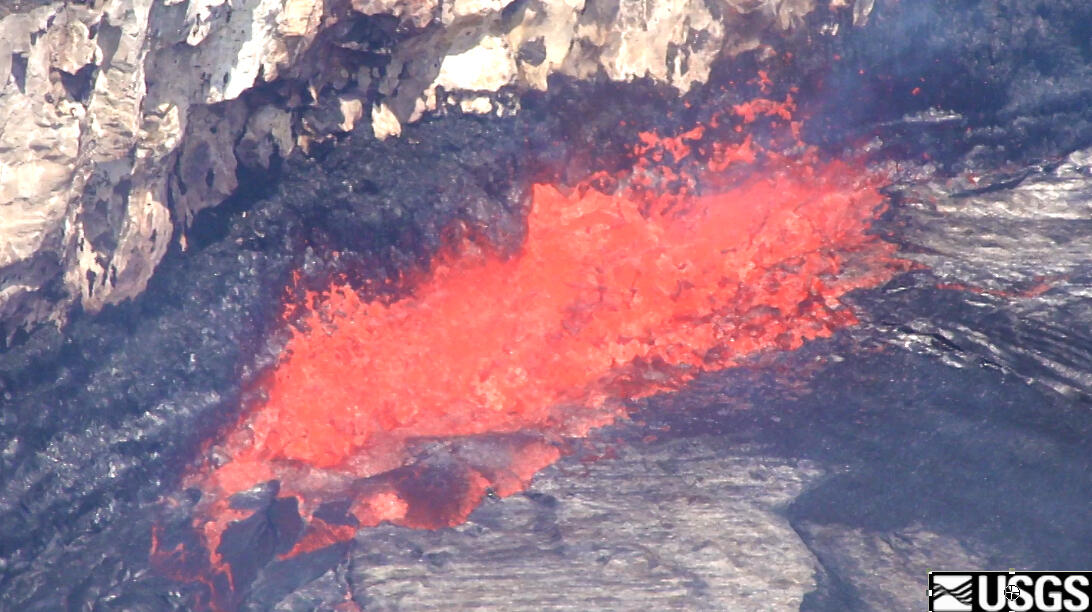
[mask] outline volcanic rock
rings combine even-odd
[[[576,0],[571,2],[463,0],[450,4],[413,0],[359,0],[325,3],[314,0],[249,0],[240,4],[218,0],[111,0],[89,5],[60,2],[15,2],[0,10],[0,284],[0,334],[8,341],[17,330],[47,319],[63,324],[73,303],[93,312],[141,293],[174,237],[185,246],[184,230],[200,210],[217,205],[236,191],[239,167],[264,170],[298,146],[307,151],[369,117],[376,138],[400,134],[402,125],[451,104],[466,113],[514,113],[519,102],[495,97],[498,90],[546,89],[550,75],[619,80],[650,78],[683,93],[708,79],[714,60],[760,47],[765,34],[801,29],[805,17],[821,8],[814,0],[713,3],[709,0]],[[856,2],[854,20],[873,3]],[[846,13],[845,3],[832,3],[829,10]]]

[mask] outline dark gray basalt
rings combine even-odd
[[[1086,145],[1092,138],[1092,51],[1087,34],[1092,18],[1092,7],[1079,0],[1023,2],[951,2],[929,0],[918,2],[880,2],[867,27],[848,31],[832,43],[839,60],[819,69],[820,115],[826,120],[809,125],[814,140],[825,140],[848,131],[890,139],[900,148],[916,143],[913,154],[930,153],[941,161],[969,163],[981,157],[986,164],[1054,156]],[[961,159],[967,152],[977,148],[971,160]]]

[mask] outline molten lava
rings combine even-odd
[[[696,195],[695,178],[671,169],[705,135],[700,127],[670,139],[643,133],[633,172],[616,179],[610,194],[583,184],[571,191],[535,184],[525,243],[518,255],[505,259],[467,243],[440,257],[407,297],[390,303],[365,300],[346,285],[308,298],[308,306],[267,386],[267,402],[252,409],[221,445],[227,460],[193,475],[190,482],[206,491],[199,521],[214,562],[223,530],[246,513],[230,508],[227,498],[268,480],[280,481],[280,496],[295,496],[308,527],[287,557],[351,537],[357,527],[387,522],[431,529],[461,523],[486,494],[508,495],[525,488],[534,474],[560,457],[559,441],[615,421],[625,400],[677,387],[700,372],[732,366],[760,350],[793,348],[856,321],[839,299],[850,290],[883,282],[892,275],[891,248],[866,232],[882,201],[875,176],[847,162],[819,163],[811,151],[792,159],[760,152],[749,137],[736,144],[714,143],[704,164],[715,192]],[[734,109],[748,123],[758,115],[787,118],[786,103],[763,102]],[[330,499],[352,500],[346,524],[332,524],[314,513]]]

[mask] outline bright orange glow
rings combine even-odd
[[[749,136],[737,144],[713,143],[705,166],[711,177],[688,177],[660,162],[686,158],[705,132],[699,127],[673,138],[642,134],[634,170],[612,194],[584,185],[569,192],[550,185],[535,185],[525,244],[517,255],[506,260],[467,243],[440,257],[406,297],[392,303],[369,302],[344,285],[309,297],[307,308],[267,386],[268,401],[250,411],[222,444],[227,460],[190,478],[209,498],[199,522],[213,556],[224,528],[240,516],[222,503],[228,496],[274,478],[281,482],[281,495],[296,495],[310,528],[289,556],[350,537],[355,529],[309,519],[321,501],[352,498],[351,514],[361,527],[386,522],[431,529],[462,522],[486,494],[509,495],[526,487],[534,474],[560,457],[558,441],[610,423],[623,414],[621,401],[676,388],[700,372],[732,366],[760,350],[793,348],[857,320],[839,300],[847,291],[884,282],[893,272],[890,247],[866,233],[882,201],[875,177],[849,162],[819,163],[810,151],[794,160],[761,153]],[[408,464],[415,439],[499,436],[478,459],[466,459],[443,474],[459,482],[445,490],[445,511],[432,509],[421,466]],[[792,104],[760,101],[733,109],[747,123],[761,115],[787,121]],[[716,193],[695,195],[697,178],[716,186]],[[536,437],[510,438],[519,432],[535,432]],[[731,182],[714,175],[734,171]],[[795,135],[798,125],[783,122]]]

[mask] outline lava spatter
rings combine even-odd
[[[760,350],[793,348],[856,321],[840,299],[847,291],[884,282],[893,273],[892,248],[867,232],[882,201],[876,176],[849,161],[820,162],[810,149],[789,158],[762,150],[748,134],[731,143],[713,141],[702,125],[675,136],[642,133],[631,172],[605,180],[595,176],[573,189],[535,184],[525,243],[517,255],[505,259],[468,241],[441,255],[404,298],[392,302],[368,301],[345,285],[307,296],[282,358],[264,385],[267,400],[251,409],[221,443],[224,460],[193,473],[187,483],[204,491],[196,519],[215,566],[225,563],[218,552],[223,534],[240,516],[229,497],[268,481],[279,481],[279,496],[296,498],[306,527],[283,557],[311,551],[352,536],[358,528],[385,522],[412,527],[435,528],[460,524],[486,495],[507,496],[526,487],[535,473],[560,458],[566,437],[579,437],[624,415],[624,401],[679,387],[699,372],[732,366]],[[767,116],[798,137],[789,101],[755,101],[732,109],[737,127]],[[348,501],[340,519],[319,514],[330,499]]]

